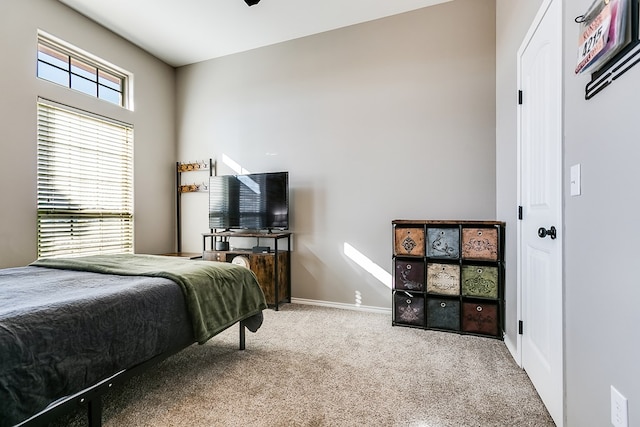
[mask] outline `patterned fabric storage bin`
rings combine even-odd
[[[499,318],[498,317],[498,307],[496,303],[487,303],[463,302],[462,307],[462,331],[466,332],[496,336],[498,335]]]
[[[460,330],[460,303],[458,300],[448,299],[433,299],[429,298],[427,301],[427,328],[444,329],[458,331]]]
[[[395,259],[394,278],[394,289],[414,291],[424,291],[425,276],[424,261],[410,261]]]
[[[430,293],[444,295],[460,295],[460,266],[456,264],[434,263],[427,263],[427,292]]]
[[[425,243],[424,228],[411,228],[399,227],[395,229],[394,244],[394,255],[424,256],[425,252]]]
[[[459,258],[460,233],[458,228],[429,228],[427,231],[427,256],[433,258],[442,258],[455,259]]]
[[[496,261],[498,258],[498,230],[495,228],[463,228],[462,233],[462,257],[465,259],[472,259]]]
[[[394,322],[401,324],[419,326],[424,327],[425,323],[425,307],[424,296],[420,294],[413,294],[403,291],[397,291],[394,295]]]
[[[490,298],[498,299],[498,268],[494,266],[472,265],[463,265],[461,274],[462,278],[462,296],[468,296]]]

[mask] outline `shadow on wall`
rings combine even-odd
[[[344,254],[359,266],[378,280],[391,290],[392,284],[392,277],[390,273],[367,257],[347,242],[344,242]]]
[[[354,262],[367,273],[371,275],[386,287],[390,289],[392,288],[392,275],[379,265],[374,262],[364,254],[348,243],[344,241],[343,250],[344,255]],[[362,305],[362,295],[359,290],[355,290],[355,306],[358,307]]]
[[[251,172],[225,154],[223,153],[221,158],[223,163],[233,170],[235,173],[240,174],[250,174]]]

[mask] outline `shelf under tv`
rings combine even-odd
[[[267,300],[268,305],[278,310],[280,302],[291,302],[291,231],[272,230],[268,232],[259,230],[226,230],[206,233],[202,233],[203,239],[203,249],[202,256],[204,260],[224,262],[233,262],[235,257],[245,257],[249,267],[255,274]],[[268,251],[255,252],[252,248],[240,248],[230,247],[229,242],[233,238],[256,238],[256,247],[260,247],[260,239],[267,239],[271,240]],[[227,249],[221,250],[215,248],[222,238],[227,245]],[[286,239],[286,244],[280,241]]]

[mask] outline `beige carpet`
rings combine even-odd
[[[168,359],[156,368],[108,394],[104,400],[104,425],[108,427],[143,426],[418,426],[427,427],[468,426],[550,426],[554,425],[526,375],[514,362],[502,341],[485,338],[391,326],[391,316],[387,315],[292,304],[284,304],[280,311],[266,310],[263,327],[256,334],[247,332],[247,351],[237,351],[238,330],[235,326],[201,346],[195,345]],[[57,425],[86,425],[86,421],[79,417],[67,417]]]

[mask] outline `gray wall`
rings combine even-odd
[[[584,100],[584,89],[589,76],[574,76],[578,32],[572,18],[583,13],[591,2],[584,0],[567,0],[565,4],[565,150],[565,295],[566,351],[567,415],[572,425],[608,425],[610,385],[614,386],[629,399],[629,426],[640,426],[640,333],[637,326],[640,322],[640,289],[636,266],[637,246],[640,235],[640,224],[637,220],[640,203],[640,192],[633,186],[640,182],[638,131],[638,95],[640,91],[640,64],[635,67],[590,101]],[[569,168],[578,162],[582,165],[582,196],[569,197]]]
[[[564,0],[564,134],[564,182],[565,304],[565,370],[567,426],[610,426],[610,385],[615,386],[629,401],[629,426],[640,426],[640,369],[637,361],[640,351],[640,334],[637,328],[640,318],[636,303],[640,298],[640,289],[635,271],[636,242],[640,236],[640,226],[636,220],[640,197],[633,185],[640,180],[637,164],[640,157],[640,149],[637,143],[637,96],[640,91],[640,66],[637,66],[589,101],[584,100],[584,88],[590,77],[574,75],[578,30],[573,20],[590,6],[592,0]],[[530,1],[497,0],[497,160],[498,216],[515,221],[513,210],[516,199],[514,180],[516,172],[514,161],[516,137],[515,74],[516,52],[541,0],[534,8]],[[582,165],[582,196],[569,196],[569,168],[578,162]]]
[[[0,5],[0,50],[3,56],[0,84],[0,117],[2,165],[0,169],[0,197],[2,201],[0,229],[0,267],[23,265],[37,258],[36,171],[36,103],[39,96],[117,119],[134,125],[135,187],[135,248],[137,252],[158,253],[174,250],[174,178],[172,174],[176,155],[175,140],[175,114],[174,110],[175,70],[54,0],[1,0]],[[134,73],[135,85],[134,94],[135,111],[129,111],[83,94],[36,78],[37,29],[45,31],[74,45]]]
[[[178,153],[182,161],[217,157],[220,174],[234,172],[221,161],[224,154],[251,172],[286,170],[290,173],[292,225],[294,240],[292,294],[296,298],[391,308],[391,289],[343,253],[348,243],[391,277],[391,220],[396,219],[495,219],[495,9],[493,0],[460,0],[450,3],[180,68],[177,74]],[[185,197],[184,250],[201,250],[200,233],[207,229],[206,195],[192,194]]]

